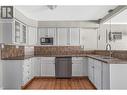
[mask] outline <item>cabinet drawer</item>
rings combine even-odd
[[[55,61],[55,57],[41,57],[41,61]]]
[[[83,57],[72,57],[72,60],[83,60],[85,58]]]
[[[84,59],[83,57],[72,57],[72,63],[75,64],[80,64],[84,62],[83,58]]]
[[[55,62],[55,57],[42,57],[41,60],[42,65],[43,63],[46,64],[54,64]]]

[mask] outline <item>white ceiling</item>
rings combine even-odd
[[[110,20],[111,20],[111,24],[127,24],[127,9],[125,10],[119,14],[115,16],[106,22],[104,23],[106,24],[110,24]]]
[[[41,5],[43,6],[38,5],[40,6],[15,6],[15,8],[21,12],[26,16],[32,19],[34,19],[40,21],[50,21],[65,20],[97,20],[103,17],[107,14],[108,14],[108,10],[113,9],[118,6],[57,6],[57,8],[53,10],[50,10],[47,6]]]

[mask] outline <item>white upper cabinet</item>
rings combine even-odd
[[[53,45],[57,45],[57,41],[56,38],[57,40],[56,35],[56,28],[48,28],[48,37],[53,37]]]
[[[76,45],[80,45],[80,29],[78,28],[39,28],[38,31],[38,44],[40,44],[40,38],[43,37],[53,37],[53,42],[54,44],[52,45],[74,45],[72,46]]]
[[[67,40],[68,42],[68,35],[67,35],[69,31],[69,29],[67,28],[57,28],[58,40],[58,45],[67,45],[68,44]]]
[[[38,30],[38,34],[39,38],[42,37],[54,37],[55,36],[56,28],[39,28]]]
[[[0,43],[2,43],[2,30],[3,26],[2,28],[2,23],[0,23]]]
[[[27,31],[27,25],[24,24],[16,20],[14,23],[15,23],[14,28],[15,31],[14,36],[14,43],[21,43],[26,44],[27,40],[27,35],[26,37]],[[12,33],[12,35],[13,35],[13,34]]]
[[[70,45],[80,45],[80,29],[78,28],[70,28]]]
[[[27,38],[27,42],[29,45],[33,45],[37,44],[37,28],[35,27],[28,27]]]
[[[3,23],[2,24],[3,28],[2,26],[2,43],[11,44],[26,44],[27,40],[26,34],[27,30],[27,25],[26,25],[23,23],[17,20],[12,20],[14,21],[11,21]]]
[[[42,37],[46,37],[44,36],[48,35],[48,28],[39,28],[38,31],[38,37],[40,42],[40,38]]]
[[[38,36],[37,34],[38,40],[38,44],[40,44],[40,38],[43,37],[53,37],[53,45],[56,45],[57,44],[56,35],[56,28],[38,28]]]

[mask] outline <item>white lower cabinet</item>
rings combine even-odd
[[[125,76],[125,72],[127,72],[127,66],[126,62],[121,63],[117,64],[119,63],[115,64],[116,63],[106,63],[101,61],[95,60],[97,59],[88,58],[88,76],[90,81],[94,84],[97,89],[102,89],[107,90],[111,89],[115,90],[120,89],[127,89],[127,77]]]
[[[102,65],[101,61],[96,60],[91,58],[89,58],[88,63],[88,75],[89,79],[94,85],[97,89],[102,89]]]
[[[105,63],[103,63],[103,70],[102,79],[103,77],[102,82],[103,82],[102,89],[108,89],[106,90],[110,89],[110,65]]]
[[[103,63],[103,89],[119,90],[126,90],[127,88],[127,77],[125,73],[127,72],[127,63],[125,62],[126,63],[109,64]]]
[[[34,67],[35,65],[34,58],[27,58],[29,59],[21,60],[4,60],[2,61],[3,65],[3,88],[6,89],[21,89],[21,86],[25,85],[26,83],[32,79],[35,75],[34,71],[35,71]]]
[[[41,57],[41,76],[55,76],[55,57]]]
[[[0,89],[3,89],[3,74],[2,67],[2,63],[0,59]]]
[[[94,66],[94,81],[95,85],[97,88],[98,89],[102,89],[102,65],[101,61],[95,60],[93,61],[95,61]]]
[[[88,62],[88,75],[89,79],[93,84],[94,82],[94,59],[90,59],[89,57]]]
[[[41,58],[39,57],[35,57],[34,60],[34,76],[41,76]]]
[[[82,63],[76,64],[78,63],[73,63],[72,66],[72,76],[83,76],[82,73]]]
[[[72,57],[72,76],[87,76],[87,65],[86,67],[87,63],[84,57]]]

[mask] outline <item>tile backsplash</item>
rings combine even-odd
[[[37,56],[44,56],[51,55],[49,56],[54,55],[78,55],[85,54],[88,53],[86,54],[91,53],[94,51],[84,51],[83,48],[82,50],[80,46],[35,46],[34,49],[34,55]]]
[[[90,50],[84,51],[83,48],[82,50],[80,46],[24,46],[8,45],[4,45],[4,48],[1,47],[1,43],[0,46],[0,58],[10,58],[22,56],[30,56],[28,55],[36,56],[51,56],[58,55],[56,56],[63,55],[77,56],[80,55],[93,54],[98,55],[109,56],[109,51],[101,50]],[[123,50],[113,50],[112,53],[112,57],[118,58],[120,59],[127,60],[127,51]]]
[[[127,60],[127,51],[123,50],[112,50],[112,57],[120,59]],[[109,56],[110,52],[109,54],[109,51],[101,50],[96,50],[95,49],[94,54],[99,55]]]
[[[1,48],[1,58],[6,58],[19,56],[23,56],[24,54],[24,46],[8,45],[4,45],[4,48]]]

